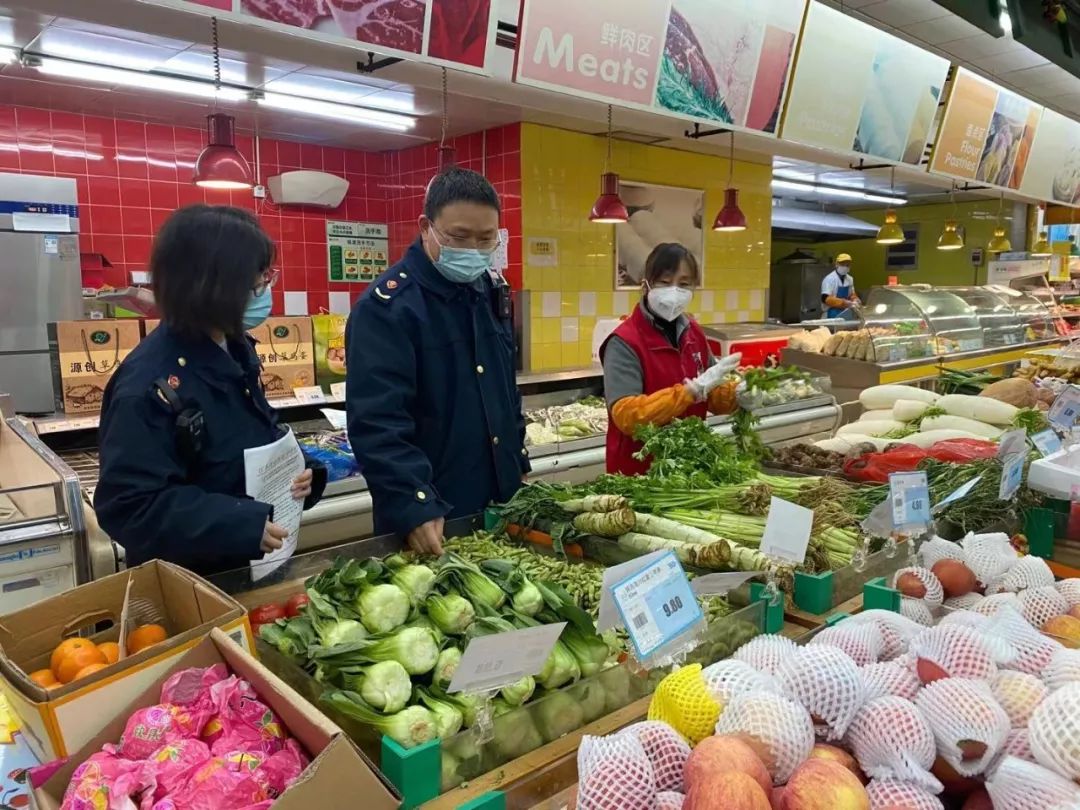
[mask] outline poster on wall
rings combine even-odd
[[[384,224],[365,223],[341,221],[327,221],[328,279],[335,282],[356,282],[369,283],[379,277],[389,266],[388,226]]]
[[[930,163],[930,171],[962,180],[972,180],[998,187],[1016,190],[1021,187],[1042,113],[1042,107],[963,68],[958,67]]]
[[[1023,193],[1041,200],[1051,201],[1074,207],[1080,207],[1080,123],[1050,109],[1045,109],[1032,146],[1031,155],[1020,189]]]
[[[515,78],[517,82],[622,106],[775,135],[807,0],[596,0],[588,4],[566,0],[522,0]]]
[[[813,2],[809,8],[780,137],[810,146],[865,155],[877,159],[918,165],[922,159],[949,68],[949,61],[828,6]]]
[[[630,181],[621,181],[619,193],[630,214],[628,223],[616,224],[615,290],[634,290],[640,288],[644,273],[646,260],[653,248],[664,242],[676,242],[686,246],[696,259],[700,270],[699,287],[704,286],[704,233],[703,229],[704,191],[699,189],[678,188]]]
[[[339,45],[347,44],[393,56],[487,74],[490,53],[493,49],[497,24],[495,0],[145,0],[154,4],[193,10],[280,30]]]

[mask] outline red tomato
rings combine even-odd
[[[309,597],[304,592],[290,597],[285,604],[284,611],[286,617],[290,618],[298,616],[302,610],[310,601]]]
[[[248,613],[249,620],[252,625],[258,625],[271,623],[281,618],[285,618],[286,614],[284,609],[281,605],[275,604],[267,604],[256,607]]]

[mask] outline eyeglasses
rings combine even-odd
[[[501,243],[501,238],[498,236],[492,239],[477,240],[477,239],[470,237],[465,238],[453,236],[443,233],[432,224],[430,229],[441,239],[440,244],[447,247],[462,249],[475,249],[488,254],[492,253],[498,248]]]
[[[252,287],[252,291],[255,296],[260,296],[264,294],[266,290],[273,287],[279,278],[280,274],[280,270],[276,269],[272,269],[264,272],[262,280]]]

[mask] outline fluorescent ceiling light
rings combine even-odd
[[[0,46],[0,64],[11,63],[15,61],[17,57],[17,51],[15,48],[4,46]]]
[[[905,198],[869,193],[856,189],[847,189],[825,186],[785,179],[772,179],[772,189],[786,190],[854,199],[859,199],[893,205],[902,205],[908,202]]]
[[[416,113],[415,100],[412,91],[392,90],[386,87],[344,81],[316,75],[309,75],[297,72],[283,78],[273,80],[264,86],[268,93],[289,95],[304,98],[315,98],[330,102],[411,115]]]
[[[402,132],[413,129],[416,123],[414,119],[407,116],[354,106],[350,106],[274,93],[266,93],[257,100],[260,105],[293,113],[307,114],[340,120],[362,126],[372,126]]]
[[[44,57],[39,65],[34,66],[37,70],[48,75],[157,91],[228,101],[243,101],[249,97],[248,91],[229,87],[216,88],[212,83],[185,80],[162,75]]]

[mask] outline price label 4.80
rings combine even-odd
[[[889,475],[890,494],[894,528],[926,525],[930,520],[929,490],[927,476],[924,471],[893,473]]]
[[[638,658],[644,660],[661,648],[668,645],[703,619],[702,613],[682,567],[674,553],[668,552],[646,567],[634,573],[611,587],[611,594],[636,651]]]

